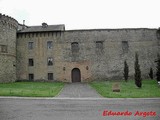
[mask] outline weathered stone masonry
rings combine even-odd
[[[44,22],[41,26],[30,26],[19,25],[21,26],[17,33],[16,45],[17,47],[16,57],[17,63],[15,67],[8,63],[4,65],[8,65],[8,69],[14,68],[14,72],[12,74],[6,72],[2,72],[5,67],[1,67],[1,76],[3,73],[3,79],[6,73],[10,75],[10,78],[15,73],[17,74],[17,80],[35,80],[52,81],[56,80],[60,81],[69,82],[76,81],[72,79],[77,79],[77,81],[86,82],[91,80],[118,79],[123,79],[123,66],[124,60],[127,60],[130,69],[129,74],[131,80],[134,75],[134,68],[135,52],[138,52],[139,56],[139,60],[143,78],[147,78],[151,66],[155,70],[155,60],[160,49],[160,34],[158,29],[149,29],[145,28],[131,29],[102,29],[80,30],[65,30],[65,25],[48,25]],[[0,75],[0,81],[4,83],[4,81]],[[7,78],[5,82],[12,79]],[[12,63],[14,63],[13,60],[15,59],[11,59]],[[5,37],[7,37],[9,33],[7,33]],[[15,81],[16,77],[12,77]],[[5,41],[4,38],[0,41]],[[13,38],[9,40],[14,41]],[[7,61],[10,61],[9,57]],[[16,31],[15,34],[16,37]]]
[[[14,19],[10,17],[0,14],[0,82],[11,82],[16,80],[16,35],[18,26],[18,22]]]

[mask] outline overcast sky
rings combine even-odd
[[[107,28],[142,28],[140,27],[147,28],[156,28],[160,27],[160,0],[0,0],[0,13],[9,15],[16,19],[20,23],[22,23],[24,19],[25,20],[25,24],[30,26],[33,25],[41,25],[42,22],[45,22],[50,25],[57,24],[65,24],[67,30],[72,29],[84,29]]]

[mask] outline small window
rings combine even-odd
[[[96,41],[96,52],[97,54],[101,54],[103,51],[103,41]]]
[[[128,46],[128,41],[122,41],[122,47],[123,53],[128,53],[129,45]]]
[[[31,50],[33,49],[33,42],[28,42],[28,49]]]
[[[72,44],[71,42],[71,47],[72,53],[78,53],[79,51],[79,44],[77,42],[73,42]]]
[[[48,73],[48,80],[53,80],[53,73]]]
[[[34,74],[29,74],[29,80],[32,81],[34,80]]]
[[[51,41],[47,41],[47,47],[48,49],[52,49],[53,47],[53,42]]]
[[[47,63],[48,61],[48,66],[52,66],[53,64],[53,58],[51,57],[49,57]]]
[[[34,66],[34,62],[32,58],[28,60],[29,66]]]
[[[103,41],[96,41],[96,48],[101,49],[103,49]]]
[[[7,53],[7,45],[0,45],[1,47],[1,52],[3,53]]]
[[[156,33],[157,35],[157,39],[160,40],[160,28],[159,28]]]

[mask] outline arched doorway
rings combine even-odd
[[[81,77],[80,70],[78,68],[74,68],[73,70],[72,68],[72,82],[81,82]]]

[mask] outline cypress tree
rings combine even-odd
[[[151,67],[150,70],[149,75],[152,80],[153,78],[153,69]]]
[[[138,58],[138,54],[136,52],[135,57],[135,83],[137,87],[141,88],[142,87],[142,83],[141,72]]]
[[[127,63],[125,59],[124,64],[124,73],[123,73],[125,81],[127,82],[128,80],[129,68]]]
[[[156,61],[157,63],[157,68],[156,66],[157,70],[156,75],[157,81],[160,81],[160,55],[158,53],[158,60]]]

